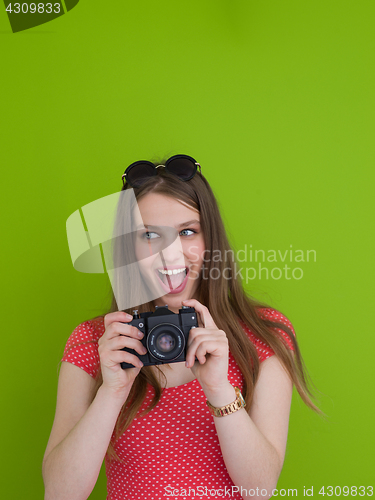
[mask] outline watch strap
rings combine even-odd
[[[206,401],[209,410],[212,415],[218,417],[222,417],[233,413],[245,407],[246,403],[243,397],[239,388],[238,387],[234,387],[237,396],[236,400],[229,404],[222,407],[215,407],[208,402],[210,401]]]

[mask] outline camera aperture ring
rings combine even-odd
[[[158,360],[165,361],[165,362],[172,361],[179,357],[183,352],[185,348],[185,337],[181,329],[176,325],[169,323],[161,323],[152,328],[148,334],[147,339],[147,349],[151,356]]]

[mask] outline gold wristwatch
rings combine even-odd
[[[207,400],[206,402],[211,414],[216,417],[222,417],[233,413],[245,407],[246,405],[245,401],[238,387],[234,387],[237,397],[235,401],[225,406],[221,407],[215,407],[211,405]]]

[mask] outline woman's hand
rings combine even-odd
[[[106,315],[104,319],[105,328],[105,332],[99,340],[99,352],[103,382],[103,386],[111,390],[115,395],[126,399],[131,387],[143,364],[136,355],[120,350],[125,347],[133,349],[142,356],[147,351],[140,341],[144,334],[135,327],[125,323],[132,321],[132,316],[124,312],[118,311]],[[122,369],[120,363],[126,362],[134,365],[134,368]]]
[[[213,320],[207,308],[195,299],[183,300],[183,304],[194,308],[198,314],[198,323],[199,327],[191,329],[189,334],[187,355],[186,356],[186,366],[190,368],[198,380],[208,399],[213,395],[228,389],[228,367],[229,349],[228,340],[224,331],[218,329]],[[199,361],[194,361],[196,357]]]

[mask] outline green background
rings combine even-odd
[[[119,190],[122,174],[129,162],[183,152],[196,158],[218,197],[230,238],[237,248],[286,250],[290,248],[316,251],[316,262],[287,264],[303,268],[303,279],[253,279],[246,289],[285,313],[295,327],[307,367],[319,391],[320,406],[329,418],[325,421],[304,406],[296,394],[293,400],[287,453],[278,488],[298,488],[298,495],[303,497],[303,487],[314,488],[314,497],[322,486],[368,486],[373,478],[374,427],[373,308],[373,221],[375,4],[371,1],[286,1],[282,2],[238,0],[143,1],[139,2],[83,0],[69,13],[45,25],[12,35],[5,10],[0,15],[1,72],[1,107],[2,319],[1,361],[2,499],[42,499],[41,463],[54,417],[58,366],[66,340],[77,324],[105,310],[109,284],[104,275],[79,274],[72,268],[64,225],[69,215],[83,205]],[[90,499],[105,499],[105,477],[102,473]],[[269,269],[281,263],[265,263]]]

